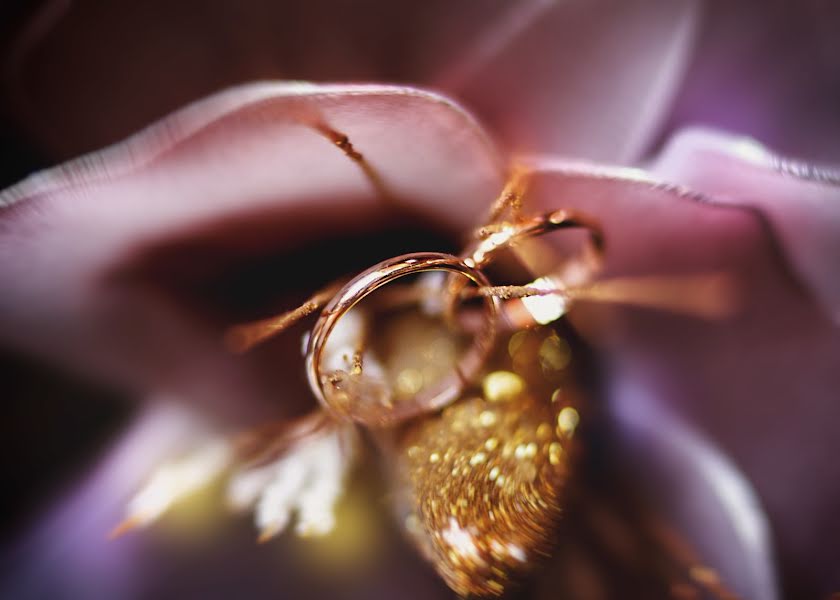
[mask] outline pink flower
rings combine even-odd
[[[840,474],[831,441],[838,421],[840,290],[840,179],[833,172],[781,159],[749,139],[697,127],[669,135],[692,114],[817,158],[840,159],[825,108],[824,98],[811,98],[812,112],[797,112],[796,72],[781,64],[779,80],[755,73],[755,87],[739,78],[738,55],[720,55],[739,44],[742,13],[713,3],[703,22],[698,1],[426,3],[411,9],[370,0],[363,3],[234,4],[65,6],[50,3],[21,28],[6,68],[8,106],[31,141],[50,156],[70,157],[114,142],[155,118],[224,86],[240,84],[188,105],[119,144],[30,177],[0,194],[0,334],[4,345],[156,399],[93,475],[15,550],[19,571],[3,585],[17,596],[111,597],[227,594],[251,585],[267,595],[296,571],[292,544],[282,558],[248,546],[241,531],[226,532],[225,547],[186,557],[154,537],[105,546],[101,538],[146,470],[200,428],[193,413],[243,421],[276,409],[292,414],[307,403],[294,335],[245,358],[231,358],[217,342],[225,325],[291,304],[291,293],[321,285],[340,270],[372,263],[420,241],[381,232],[432,227],[453,237],[467,232],[502,186],[511,158],[539,166],[527,203],[529,209],[578,208],[602,222],[608,244],[604,276],[677,274],[727,270],[744,283],[744,307],[737,317],[712,323],[638,308],[580,306],[571,320],[603,361],[605,393],[625,471],[638,475],[640,487],[661,494],[660,510],[677,522],[730,587],[748,598],[775,598],[781,593],[825,594],[837,588]],[[444,594],[412,555],[393,554],[358,587],[340,589],[342,597]],[[344,135],[381,176],[388,199],[334,143],[308,125],[315,119]],[[784,19],[804,19],[807,12],[785,13],[745,32],[750,52]],[[349,235],[373,237],[378,243],[348,259]],[[331,585],[301,577],[313,597]],[[299,80],[394,83],[305,83]],[[231,558],[247,552],[247,565]]]

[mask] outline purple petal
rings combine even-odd
[[[6,572],[0,585],[0,596],[20,598],[31,598],[57,595],[94,598],[119,596],[131,574],[132,565],[138,548],[136,543],[108,543],[107,535],[111,528],[122,519],[125,504],[151,470],[175,452],[188,450],[190,442],[202,431],[194,416],[182,407],[155,400],[135,421],[132,426],[93,471],[24,537],[4,550],[6,567],[15,566]]]
[[[767,3],[753,0],[738,2],[713,0],[705,3],[703,24],[698,36],[693,60],[685,75],[685,82],[676,98],[668,127],[670,131],[697,124],[748,134],[785,153],[817,160],[840,162],[840,113],[836,110],[840,100],[840,50],[836,28],[840,11],[835,3],[816,1]]]
[[[453,57],[438,84],[461,97],[494,127],[513,150],[551,152],[575,157],[624,163],[636,160],[645,151],[666,115],[687,63],[698,18],[698,3],[693,1],[636,2],[597,1],[593,2],[542,2],[513,4],[507,14],[488,25],[472,44]]]
[[[332,537],[321,543],[287,536],[270,544],[258,545],[251,519],[239,519],[221,509],[222,500],[216,493],[204,500],[217,506],[202,520],[178,524],[178,511],[155,526],[109,542],[106,534],[123,517],[126,503],[152,469],[177,452],[188,451],[201,429],[182,406],[150,405],[102,461],[37,523],[33,529],[3,551],[4,569],[0,577],[0,596],[19,599],[54,598],[138,598],[229,597],[314,599],[327,597],[346,600],[402,597],[421,600],[449,597],[445,586],[388,524],[376,507],[366,503],[362,523],[339,523],[338,536],[351,536],[345,543],[344,563],[323,547],[343,542]],[[201,513],[201,508],[195,504],[185,508]],[[346,545],[355,539],[359,545],[351,550]],[[372,529],[354,533],[360,527]]]
[[[657,516],[672,526],[694,546],[704,565],[715,570],[726,587],[741,597],[759,600],[770,600],[778,596],[770,533],[763,510],[748,481],[733,463],[708,440],[668,412],[664,399],[650,398],[637,373],[622,373],[617,369],[612,369],[609,408],[618,432],[617,451],[625,468],[631,472],[636,483],[651,502]]]

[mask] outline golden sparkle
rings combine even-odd
[[[493,403],[510,401],[514,399],[522,393],[525,387],[525,383],[520,376],[515,373],[508,371],[500,370],[489,373],[483,380],[483,392],[486,400]]]
[[[578,417],[566,399],[562,405],[550,401],[557,384],[555,375],[546,377],[536,355],[542,343],[557,336],[551,329],[542,328],[527,333],[532,338],[502,344],[489,372],[482,380],[483,397],[476,397],[474,390],[439,414],[413,423],[400,440],[398,471],[403,482],[403,504],[411,527],[405,529],[451,588],[462,596],[497,596],[503,594],[510,584],[529,572],[551,549],[555,526],[562,513],[564,487],[569,476],[573,441],[572,433]],[[519,373],[511,372],[513,357],[527,345],[534,350],[530,369]]]

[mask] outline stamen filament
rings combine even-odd
[[[340,283],[335,283],[317,292],[297,308],[279,315],[260,320],[231,327],[224,335],[224,344],[231,352],[239,354],[251,349],[258,344],[285,330],[297,322],[321,309],[335,294],[340,287]]]

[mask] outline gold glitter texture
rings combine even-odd
[[[441,414],[414,422],[400,439],[396,469],[401,479],[405,529],[451,588],[462,596],[497,596],[532,569],[551,551],[557,523],[562,514],[564,486],[569,479],[574,428],[578,425],[576,409],[569,405],[570,392],[560,401],[551,402],[560,381],[568,384],[569,347],[548,327],[517,333],[517,340],[500,340],[499,348],[482,381],[461,400],[446,408]],[[558,347],[564,348],[564,360],[541,360],[547,346],[554,358]]]

